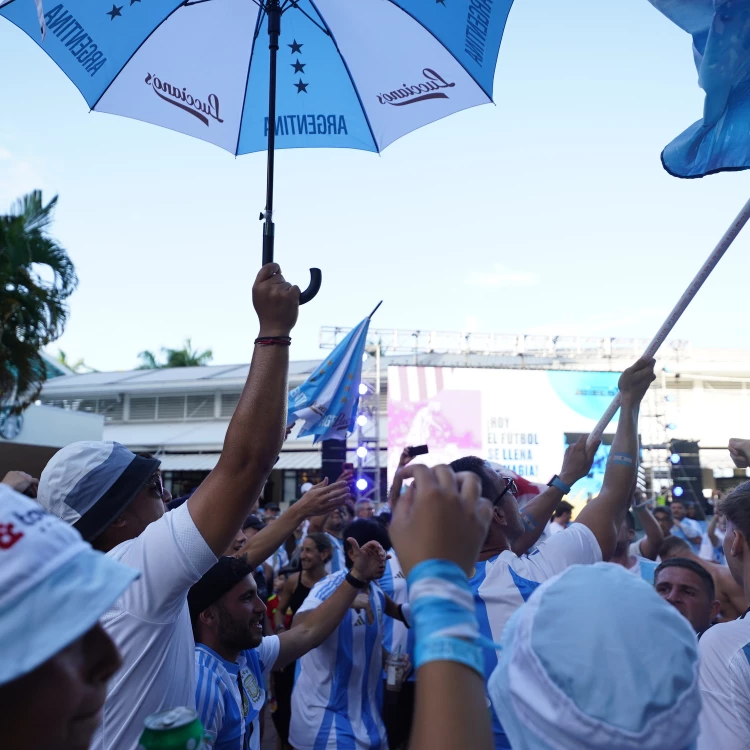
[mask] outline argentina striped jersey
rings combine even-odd
[[[382,642],[385,595],[377,584],[371,582],[369,596],[374,622],[370,625],[365,611],[349,610],[339,627],[320,646],[301,657],[292,697],[292,715],[289,739],[291,745],[298,750],[388,750],[385,729],[381,718],[382,696],[379,689],[382,669]],[[297,613],[313,610],[334,593],[345,578],[346,571],[342,570],[327,577],[315,585]]]
[[[236,662],[228,662],[204,644],[196,644],[195,651],[196,692],[196,708],[206,732],[206,750],[260,750],[260,733],[259,716],[265,702],[264,682],[271,670],[278,656],[280,646],[278,636],[263,637],[260,647],[241,652]]]

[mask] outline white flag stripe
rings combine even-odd
[[[489,102],[489,98],[451,54],[420,24],[393,3],[380,0],[319,0],[316,4],[334,36],[355,83],[378,145],[381,150],[400,137],[431,122],[464,109]]]
[[[433,367],[425,367],[426,392],[427,398],[430,399],[434,398],[437,394],[437,388],[435,368]]]
[[[156,30],[136,53],[96,105],[95,110],[135,118],[206,140],[232,153],[236,150],[258,6],[245,0],[212,0],[208,2],[180,7]]]
[[[419,401],[419,390],[417,372],[417,368],[413,366],[406,367],[408,399],[412,403]]]

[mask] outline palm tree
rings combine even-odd
[[[67,301],[79,282],[73,263],[62,246],[47,235],[57,200],[57,195],[47,204],[43,204],[41,191],[33,191],[18,200],[7,215],[0,215],[0,400],[5,408],[18,415],[38,397],[47,375],[47,369],[39,351],[62,335],[68,315]]]
[[[99,371],[90,366],[81,358],[74,362],[70,362],[65,351],[58,349],[57,361],[65,367],[77,374],[84,373],[94,373]]]
[[[148,350],[140,352],[138,356],[141,362],[137,369],[153,369],[179,367],[205,366],[214,358],[211,349],[201,351],[192,349],[192,340],[188,338],[181,349],[161,348],[161,352],[166,362],[160,363],[154,353]]]

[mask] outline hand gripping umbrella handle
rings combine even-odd
[[[310,268],[310,282],[308,286],[300,295],[300,304],[305,304],[311,301],[316,296],[320,289],[322,281],[322,273],[320,269],[316,268]]]
[[[665,321],[644,352],[641,358],[648,359],[654,356],[701,287],[750,218],[750,200],[748,200],[685,291]],[[589,447],[600,438],[619,407],[621,402],[621,394],[618,393],[588,438],[587,443]]]
[[[266,219],[266,224],[264,227],[262,260],[263,266],[274,261],[274,224]],[[310,268],[310,282],[308,286],[300,295],[300,304],[305,304],[313,299],[319,292],[322,282],[322,273],[320,269],[316,268]],[[263,220],[266,214],[260,214]]]

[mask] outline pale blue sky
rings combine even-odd
[[[306,285],[310,264],[323,268],[325,285],[315,302],[303,307],[292,350],[293,358],[318,357],[318,332],[321,325],[355,325],[381,298],[385,301],[373,324],[378,327],[650,337],[747,198],[750,174],[724,174],[683,182],[664,173],[658,155],[665,144],[700,116],[702,103],[688,37],[642,0],[515,0],[501,48],[495,82],[495,105],[474,108],[405,136],[379,156],[357,151],[315,150],[281,152],[277,158],[277,257],[287,278]],[[0,18],[0,69],[4,71],[0,112],[0,211],[18,195],[37,186],[61,196],[54,232],[67,248],[81,276],[66,334],[54,345],[100,369],[130,369],[140,349],[179,345],[184,338],[214,350],[216,364],[248,361],[257,328],[249,291],[260,261],[261,223],[256,219],[264,203],[265,154],[234,158],[214,146],[147,124],[103,114],[89,114],[83,98],[36,44]],[[738,240],[673,334],[703,346],[746,346],[735,324],[745,299],[750,268],[750,230]]]

